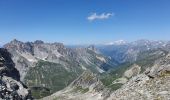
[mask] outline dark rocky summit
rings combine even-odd
[[[21,82],[20,81],[20,76],[18,70],[14,67],[15,65],[12,60],[11,57],[10,53],[8,53],[6,49],[4,49],[0,48],[0,99],[5,100],[31,100],[32,98],[30,92],[25,85]]]

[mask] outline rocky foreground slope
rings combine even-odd
[[[30,92],[25,85],[21,82],[20,81],[20,76],[18,70],[14,67],[15,65],[11,59],[11,55],[7,52],[7,50],[0,48],[0,100],[27,100],[27,99],[31,100],[32,98]]]
[[[156,61],[153,67],[149,68],[143,73],[134,77],[131,79],[124,85],[119,89],[112,93],[108,100],[169,100],[170,98],[170,55],[169,53],[166,57],[162,58],[158,61]]]

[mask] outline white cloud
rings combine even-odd
[[[0,42],[0,46],[1,48],[3,44],[1,40]]]
[[[91,15],[86,18],[90,21],[96,20],[99,19],[97,20],[107,19],[115,15],[113,14],[115,13],[104,13],[100,14],[92,13]]]

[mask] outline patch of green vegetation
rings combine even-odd
[[[111,85],[113,81],[121,77],[122,77],[122,76],[127,69],[133,64],[129,63],[125,63],[123,64],[122,64],[116,67],[118,68],[114,69],[113,69],[108,72],[104,73],[101,74],[100,77],[101,82],[106,86],[107,86]]]
[[[31,91],[32,90],[31,92],[33,97],[36,98],[41,98],[47,96],[51,94],[50,90],[47,90],[49,89],[38,87],[40,88],[34,89],[32,87]]]
[[[59,98],[55,97],[57,98],[53,99],[54,100],[59,100]]]
[[[114,91],[120,88],[123,84],[117,83],[118,84],[113,84],[109,86],[106,86],[112,90],[110,91]]]
[[[170,76],[170,71],[163,71],[162,74],[161,72],[159,76],[162,77]]]
[[[30,69],[27,74],[25,78],[25,82],[28,87],[44,87],[50,89],[50,93],[48,93],[45,91],[42,92],[42,90],[36,90],[36,91],[32,89],[33,95],[35,99],[40,99],[38,98],[44,97],[50,94],[60,90],[66,87],[67,86],[75,79],[81,74],[81,70],[78,69],[78,68],[74,70],[75,69],[70,69],[73,71],[69,71],[65,69],[65,66],[63,66],[60,64],[44,61],[39,61],[36,65],[35,67],[30,68]]]
[[[124,64],[127,66],[119,68],[116,70],[111,71],[109,74],[107,74],[100,76],[100,79],[103,84],[108,88],[109,88],[113,91],[114,91],[120,88],[123,84],[118,83],[116,84],[112,84],[112,82],[121,77],[122,77],[123,73],[131,66],[128,64]]]
[[[60,97],[56,97],[52,100],[65,100],[65,97],[62,97],[58,96]]]

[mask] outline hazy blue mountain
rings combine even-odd
[[[120,63],[123,63],[129,61],[127,62],[131,62],[136,61],[137,57],[140,52],[149,51],[147,50],[152,50],[160,48],[168,48],[169,43],[165,41],[157,41],[141,40],[137,40],[139,41],[129,42],[128,44],[128,42],[121,44],[109,44],[97,46],[96,47],[101,53],[110,57],[113,59],[114,59]]]

